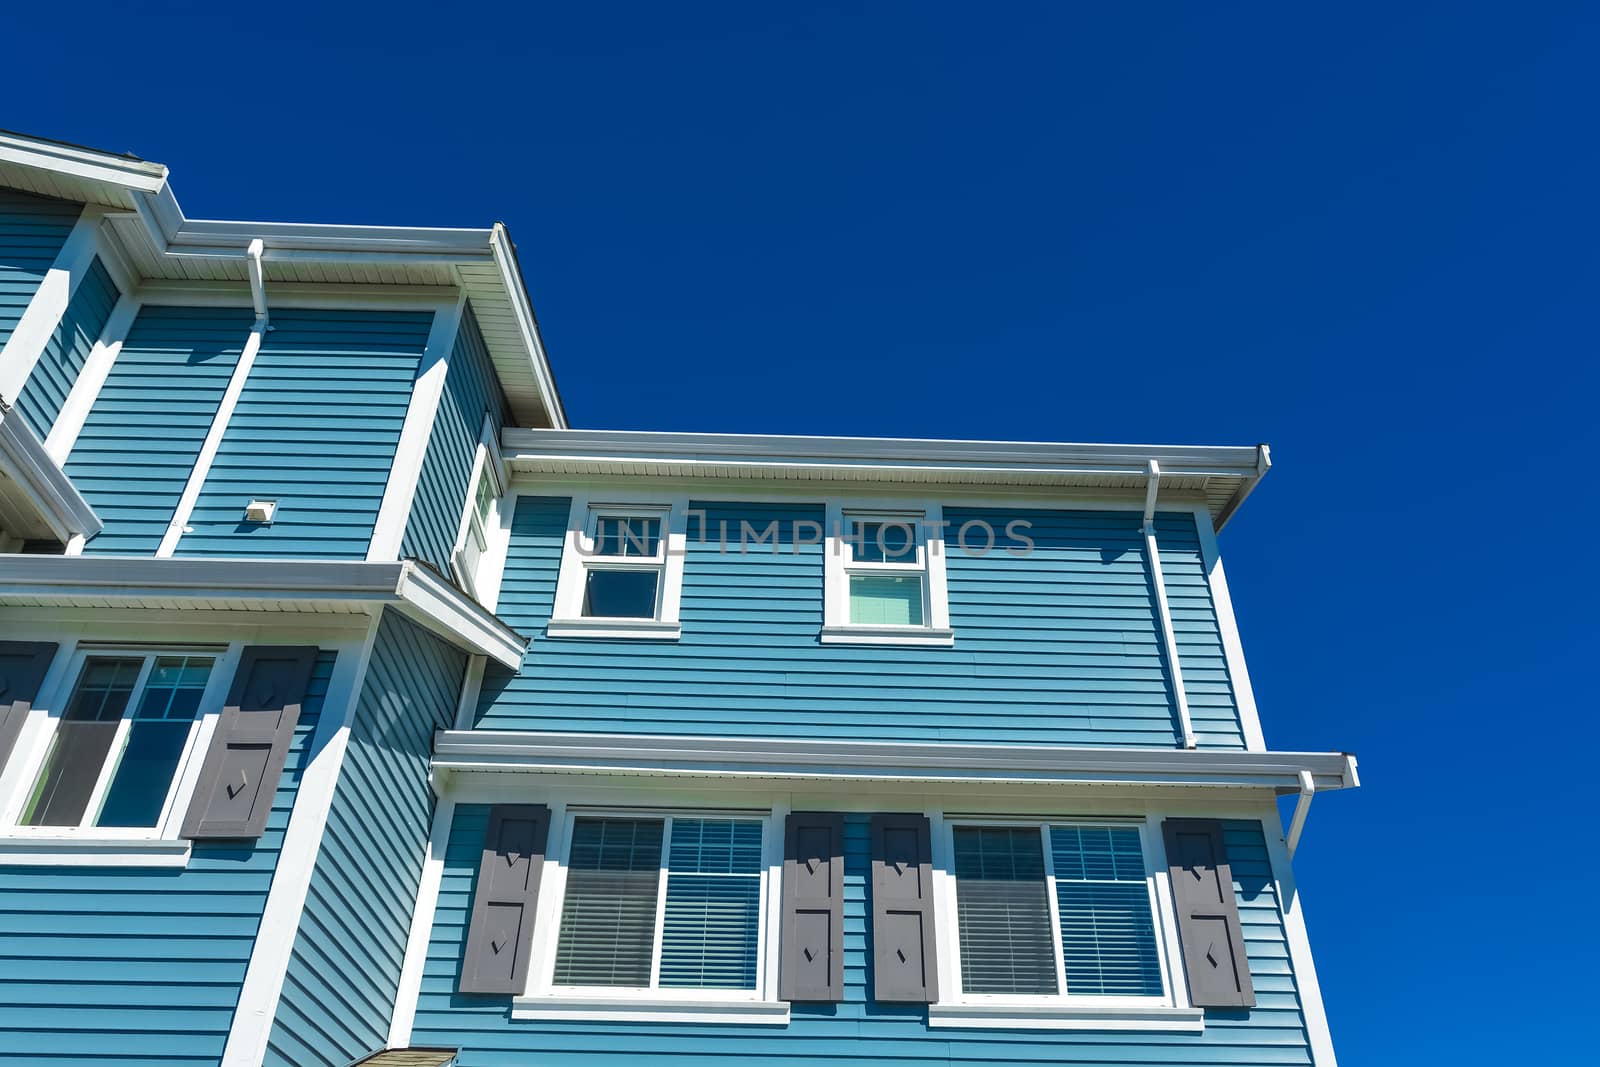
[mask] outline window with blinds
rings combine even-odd
[[[1053,826],[1049,830],[1067,990],[1071,994],[1133,995],[1160,996],[1164,991],[1139,830],[1132,828]]]
[[[963,991],[982,994],[1055,994],[1058,990],[1041,841],[1038,827],[957,827],[954,832],[960,959]]]
[[[672,818],[577,817],[573,823],[553,980],[555,986],[752,990],[757,989],[761,908],[763,822],[751,819]]]

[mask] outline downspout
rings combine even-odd
[[[1291,860],[1294,855],[1299,841],[1302,835],[1316,787],[1313,776],[1310,771],[1302,770],[1299,774],[1299,794],[1286,840],[1287,853]]]
[[[1158,613],[1167,661],[1170,667],[1172,686],[1175,697],[1184,748],[1195,749],[1197,745],[1181,671],[1175,634],[1160,561],[1154,519],[1160,479],[1159,463],[1153,459],[1148,462],[1147,475],[1148,479],[1142,529],[1145,545],[1145,552],[1156,597]]]
[[[262,239],[257,238],[250,241],[246,249],[247,267],[256,321],[254,328],[259,331],[266,328],[268,320],[268,311],[265,292],[263,263],[264,243]]]

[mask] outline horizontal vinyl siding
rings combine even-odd
[[[705,511],[711,537],[703,544],[691,519],[681,606],[682,638],[675,642],[536,638],[518,676],[491,667],[484,680],[479,726],[492,729],[1173,747],[1179,736],[1136,512],[944,509],[952,528],[981,519],[1002,533],[1011,521],[1027,521],[1034,548],[1025,559],[999,550],[977,557],[953,548],[948,554],[949,601],[955,648],[821,645],[824,547],[794,544],[794,523],[824,521],[821,505],[689,503]],[[1171,514],[1159,520],[1180,604],[1181,653],[1189,693],[1199,706],[1203,746],[1242,748],[1191,517]],[[569,503],[566,498],[523,497],[517,506],[498,612],[518,632],[540,635],[551,611]],[[780,548],[736,552],[741,521],[759,529],[778,521]],[[725,521],[735,547],[720,553],[716,532]]]
[[[98,1067],[103,1064],[215,1065],[221,1057],[299,783],[309,759],[336,653],[322,652],[319,658],[264,834],[256,842],[197,842],[184,869],[0,867],[0,1059],[56,1067]]]
[[[867,815],[850,815],[846,819],[844,889],[844,1002],[837,1004],[794,1004],[787,1028],[727,1025],[530,1022],[509,1019],[509,997],[461,996],[455,990],[487,819],[486,806],[464,805],[456,809],[411,1041],[418,1046],[460,1047],[459,1067],[519,1067],[531,1063],[581,1062],[592,1067],[620,1067],[665,1059],[676,1064],[769,1062],[791,1067],[1013,1063],[1185,1067],[1256,1067],[1310,1064],[1308,1042],[1259,822],[1231,821],[1224,824],[1258,1004],[1252,1010],[1208,1010],[1203,1034],[1056,1031],[928,1029],[925,1006],[868,1002],[872,981],[867,889],[869,870]]]
[[[365,679],[264,1062],[275,1067],[346,1064],[385,1044],[431,823],[433,799],[427,780],[433,733],[453,719],[466,658],[390,610],[384,615]]]
[[[104,530],[86,544],[85,555],[153,555],[165,534],[239,358],[254,318],[250,309],[147,306],[140,311],[85,422],[66,464],[66,472],[105,524]]]
[[[97,256],[69,302],[60,322],[45,346],[18,398],[16,406],[40,441],[47,437],[91,350],[101,333],[121,293]]]
[[[82,211],[82,204],[0,189],[0,348],[8,341],[23,313],[55,260]]]
[[[432,312],[283,309],[276,311],[223,438],[175,555],[359,559],[366,556],[432,320]],[[244,523],[244,508],[251,498],[276,500],[280,506],[270,525]]]
[[[485,414],[492,415],[496,437],[505,424],[505,400],[474,317],[469,306],[458,331],[439,409],[431,432],[401,550],[401,558],[417,558],[427,561],[444,574],[450,574],[450,561],[467,496],[472,468]]]

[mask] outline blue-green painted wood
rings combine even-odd
[[[102,333],[107,320],[121,294],[100,259],[96,257],[72,297],[56,329],[46,343],[36,364],[18,397],[16,406],[40,441],[47,437],[90,352]]]
[[[500,729],[1174,747],[1180,738],[1136,512],[944,509],[954,528],[979,518],[1002,532],[1015,519],[1031,523],[1031,555],[948,553],[947,570],[954,649],[819,645],[823,608],[823,546],[795,544],[794,523],[823,521],[820,505],[689,503],[705,512],[710,535],[703,544],[691,518],[681,606],[682,637],[677,643],[543,638],[552,605],[569,504],[566,498],[522,497],[517,505],[498,613],[519,632],[537,635],[519,675],[490,667],[482,691],[479,726]],[[1172,595],[1186,685],[1202,747],[1244,747],[1190,514],[1160,515],[1158,525]],[[737,553],[741,521],[760,529],[778,521],[779,545]],[[726,521],[735,550],[721,553],[717,532]]]
[[[198,842],[184,869],[0,867],[0,1059],[52,1067],[99,1067],[104,1064],[214,1065],[220,1060],[300,780],[311,759],[335,653],[321,652],[264,834],[255,842]]]
[[[628,1067],[665,1058],[684,1065],[765,1061],[791,1067],[1012,1063],[1103,1065],[1159,1064],[1163,1067],[1256,1067],[1310,1064],[1309,1046],[1261,825],[1248,820],[1224,823],[1258,1004],[1253,1010],[1208,1011],[1203,1034],[1058,1031],[928,1029],[925,1006],[869,1002],[872,959],[867,894],[869,882],[868,815],[850,815],[846,819],[844,889],[845,998],[841,1004],[794,1004],[788,1027],[511,1021],[509,997],[459,996],[455,991],[488,808],[463,804],[455,813],[412,1037],[413,1045],[460,1047],[459,1067],[518,1067],[531,1062],[580,1062],[593,1067]]]
[[[82,211],[81,204],[0,188],[0,347],[4,346],[60,251]]]
[[[174,555],[294,558],[365,558],[432,321],[432,312],[277,309],[188,522],[193,531],[182,536]],[[244,523],[244,508],[252,498],[277,500],[280,506],[271,524]]]
[[[427,780],[433,733],[453,720],[466,658],[391,610],[383,617],[366,674],[270,1038],[265,1063],[277,1067],[341,1066],[385,1044],[432,818],[433,799]]]
[[[496,438],[507,421],[505,399],[473,313],[468,306],[458,331],[438,411],[430,436],[401,548],[401,557],[422,559],[449,576],[451,558],[465,504],[473,465],[485,415],[491,417]]]
[[[70,453],[65,470],[105,524],[104,530],[87,544],[84,554],[153,555],[165,534],[245,343],[254,316],[249,309],[146,306],[140,311]]]

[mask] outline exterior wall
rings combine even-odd
[[[215,1065],[221,1057],[301,776],[308,762],[336,654],[325,650],[320,656],[264,835],[255,843],[197,842],[184,869],[0,867],[0,1058],[55,1067],[127,1063]]]
[[[104,530],[86,545],[85,554],[153,555],[165,534],[239,358],[254,315],[249,309],[146,306],[140,311],[87,418],[64,469],[105,524]]]
[[[455,992],[487,819],[485,805],[461,805],[455,812],[412,1036],[414,1045],[460,1047],[459,1067],[510,1067],[536,1061],[565,1062],[570,1058],[595,1066],[634,1064],[667,1055],[684,1064],[768,1061],[796,1065],[999,1063],[1142,1064],[1206,1067],[1310,1064],[1310,1050],[1261,823],[1226,821],[1225,832],[1257,999],[1254,1010],[1207,1010],[1204,1033],[1119,1032],[928,1029],[924,1006],[871,1002],[871,952],[867,892],[869,873],[867,815],[847,815],[845,839],[845,1001],[838,1004],[793,1004],[790,1024],[782,1028],[730,1025],[590,1023],[510,1020],[509,997],[463,996]]]
[[[344,1065],[385,1044],[431,822],[434,800],[427,781],[433,733],[453,719],[466,658],[391,610],[385,614],[375,642],[269,1042],[265,1064],[304,1067],[315,1064]]]
[[[18,398],[17,408],[40,441],[47,437],[90,352],[102,333],[113,308],[121,295],[109,273],[97,257],[70,300],[59,324],[43,348],[39,359]]]
[[[174,555],[363,559],[370,542],[432,320],[432,312],[405,310],[361,311],[286,309],[276,310],[188,523],[192,530],[179,541]],[[279,508],[270,526],[243,522],[244,507],[251,498],[278,500]]]
[[[401,558],[421,558],[447,576],[466,498],[475,457],[485,416],[490,416],[496,438],[507,421],[505,400],[476,321],[469,306],[463,316],[454,345],[443,393],[420,472],[416,492],[402,543]]]
[[[703,543],[691,518],[681,601],[682,638],[675,642],[545,638],[542,631],[552,608],[569,503],[566,497],[521,497],[517,503],[498,612],[514,629],[536,637],[519,675],[490,666],[483,683],[478,727],[559,731],[1175,747],[1180,736],[1161,651],[1162,644],[1135,512],[944,508],[952,529],[980,517],[1001,531],[1013,518],[1029,520],[1035,548],[1029,557],[947,551],[950,617],[957,636],[954,648],[906,648],[818,644],[823,612],[823,545],[795,544],[794,523],[824,521],[822,505],[691,502],[690,509],[704,509],[712,535]],[[1187,686],[1202,747],[1244,748],[1191,514],[1169,514],[1157,521]],[[724,520],[735,539],[742,520],[759,529],[779,521],[779,548],[721,553],[715,532]]]
[[[4,346],[46,274],[54,262],[82,210],[82,204],[0,189],[0,347]]]

